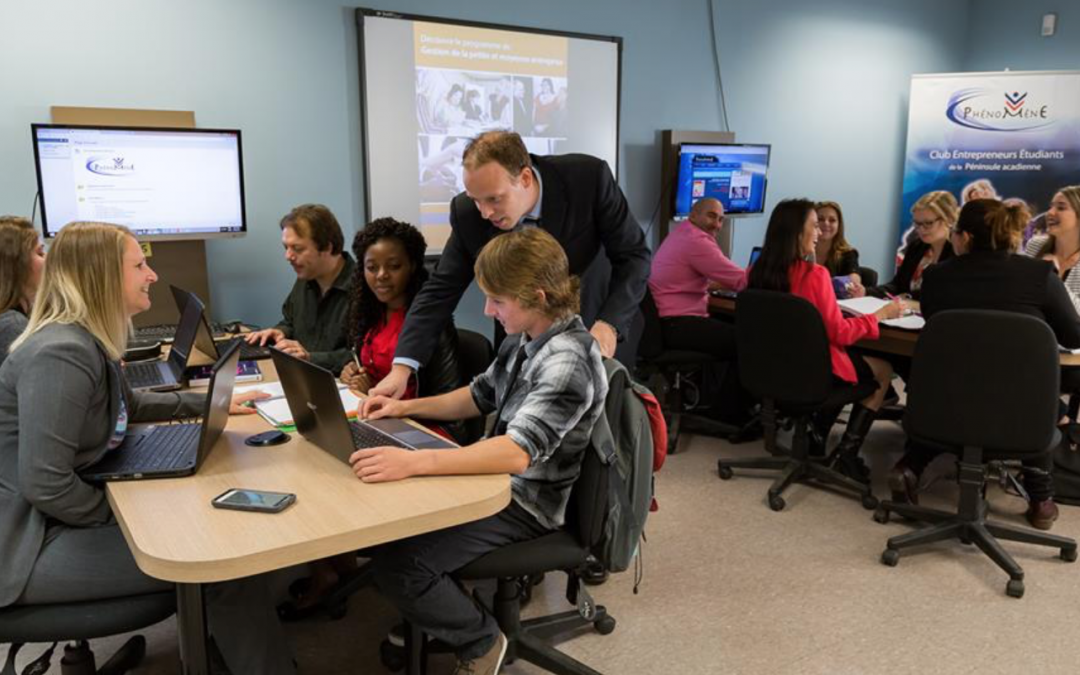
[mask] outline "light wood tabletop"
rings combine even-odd
[[[265,448],[244,445],[243,438],[271,428],[260,416],[231,416],[223,435],[197,474],[186,478],[108,483],[108,498],[140,569],[152,577],[182,583],[216,582],[253,575],[482,518],[502,510],[510,501],[510,483],[508,475],[432,477],[420,477],[392,483],[366,484],[357,479],[348,466],[293,433],[289,443]],[[272,514],[224,510],[211,507],[211,500],[232,487],[296,493],[296,503],[280,513]],[[276,379],[271,360],[258,362],[268,380]]]

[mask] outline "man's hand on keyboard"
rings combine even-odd
[[[370,396],[363,401],[357,411],[358,417],[362,419],[378,419],[388,417],[396,417],[398,418],[407,416],[406,410],[407,406],[407,402],[384,396],[378,395],[376,396]]]
[[[276,343],[285,339],[285,335],[281,330],[275,328],[271,328],[249,333],[242,336],[249,344],[257,344],[260,346],[265,346],[269,343]]]
[[[384,482],[401,480],[409,477],[424,474],[423,463],[426,456],[425,452],[404,450],[399,448],[387,447],[378,447],[358,450],[349,457],[354,473],[364,482]]]
[[[271,394],[261,391],[250,391],[233,396],[230,405],[230,415],[244,415],[255,414],[257,411],[254,406],[245,405],[249,402],[271,398]]]

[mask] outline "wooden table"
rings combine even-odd
[[[879,328],[879,340],[861,340],[855,344],[864,351],[909,356],[913,356],[920,331],[903,329],[892,327],[882,324]],[[717,314],[734,315],[736,299],[723,297],[710,296],[709,303],[709,310]],[[1060,358],[1061,366],[1080,366],[1080,354],[1061,353]]]
[[[195,477],[108,483],[108,498],[139,568],[149,576],[178,583],[178,626],[183,672],[203,674],[207,672],[205,612],[202,601],[202,584],[254,575],[483,518],[501,510],[510,502],[510,483],[508,475],[423,477],[391,483],[366,484],[358,480],[348,466],[294,434],[287,444],[269,447],[250,447],[243,444],[244,437],[270,428],[260,416],[231,416],[225,432]],[[232,487],[296,493],[297,502],[279,514],[267,514],[214,509],[209,501]],[[271,360],[259,361],[267,380],[277,379]]]

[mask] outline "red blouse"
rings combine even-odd
[[[407,308],[403,307],[389,312],[386,321],[369,330],[362,340],[360,348],[360,356],[361,364],[369,375],[370,382],[377,383],[388,375],[392,367],[399,336],[405,319]],[[416,397],[416,383],[415,378],[410,378],[407,388],[402,398],[409,399]]]
[[[877,316],[869,315],[854,317],[847,317],[842,314],[838,305],[829,272],[823,266],[798,260],[789,270],[789,277],[791,292],[810,301],[821,313],[830,344],[830,355],[833,373],[842,380],[853,383],[857,382],[856,371],[844,347],[865,338],[876,339],[880,336]]]

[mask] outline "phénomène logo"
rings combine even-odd
[[[971,88],[957,91],[950,97],[946,110],[946,115],[952,122],[968,128],[985,131],[1012,132],[1028,131],[1047,127],[1054,123],[1048,105],[1029,100],[1028,92],[1005,92],[1002,100],[999,93],[993,90],[982,88]]]
[[[124,157],[108,157],[95,156],[88,159],[85,166],[88,171],[101,175],[112,176],[127,176],[133,174],[135,170],[135,164],[128,162],[127,164]]]

